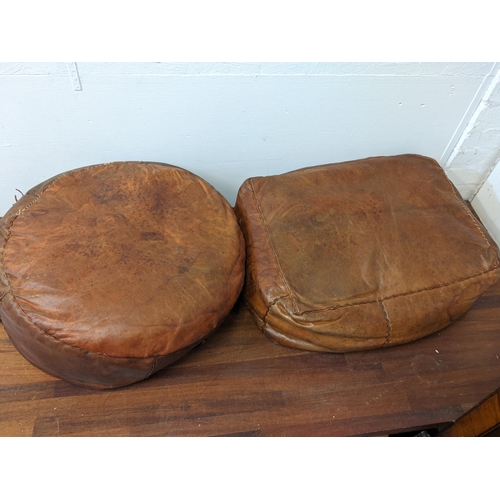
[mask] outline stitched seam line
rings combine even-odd
[[[57,176],[42,190],[38,193],[34,199],[23,208],[19,210],[15,216],[10,222],[8,227],[6,228],[7,234],[2,247],[2,266],[1,268],[7,282],[9,289],[3,297],[10,292],[14,301],[24,315],[39,331],[55,340],[59,341],[65,345],[69,345],[49,335],[34,323],[24,309],[20,306],[14,293],[13,294],[13,289],[5,264],[5,251],[8,241],[11,236],[11,229],[14,223],[25,211],[39,200],[43,194],[59,180],[75,171],[68,171]],[[98,164],[86,167],[82,167],[80,170],[86,170],[102,166],[102,164]],[[75,347],[85,352],[91,352],[82,349]]]
[[[151,369],[147,375],[146,378],[148,378],[154,373],[157,363],[157,359],[156,355],[153,359],[153,361]]]
[[[392,330],[391,325],[386,308],[381,299],[378,302],[383,312],[385,318],[387,329],[387,337],[385,342],[384,345],[388,345],[388,344],[390,340],[391,330]]]
[[[269,245],[272,251],[278,271],[283,282],[288,292],[288,296],[292,302],[295,309],[298,313],[298,307],[294,299],[289,286],[281,268],[277,254],[273,245],[269,230],[261,210],[260,206],[256,197],[252,179],[250,177],[249,182],[251,188],[252,196],[254,203],[262,223],[266,231],[267,236]]]
[[[368,301],[360,302],[354,302],[346,304],[340,305],[335,305],[327,308],[304,311],[296,314],[300,316],[305,314],[321,312],[329,310],[335,310],[340,308],[361,305],[370,304],[410,295],[427,291],[435,289],[442,288],[480,276],[494,271],[500,267],[500,262],[493,267],[485,271],[463,278],[444,284],[441,284],[417,290],[406,292]]]
[[[316,343],[315,345],[312,341],[301,338],[297,338],[290,334],[285,332],[278,327],[272,324],[272,327],[277,334],[284,337],[288,340],[299,340],[302,342],[310,344],[312,346],[318,347]],[[353,339],[360,340],[366,340],[366,337],[358,337],[347,334],[335,334],[334,336],[337,338]],[[328,333],[325,333],[312,330],[312,331],[316,336],[327,337],[331,337],[332,335]],[[267,335],[265,331],[265,327],[270,325],[265,320],[261,326],[257,325],[261,332]],[[258,316],[258,314],[252,306],[247,301],[246,304],[253,313]],[[276,303],[279,299],[287,297],[286,295],[275,300],[270,304],[269,308]],[[268,310],[264,316],[266,318]],[[270,335],[274,336],[273,334]]]
[[[455,187],[445,173],[445,176],[447,180],[451,187],[456,199],[469,216],[481,235],[485,242],[486,242],[488,249],[491,247],[490,243],[486,237],[484,233],[478,224],[475,217],[473,215],[467,206],[464,202],[459,196]]]
[[[58,180],[65,175],[66,175],[70,172],[66,172],[55,177],[52,182],[47,185],[43,190],[38,193],[34,200],[33,200],[23,208],[19,209],[15,216],[12,219],[9,224],[6,228],[6,236],[3,242],[2,249],[2,253],[1,270],[4,276],[9,289],[2,297],[2,300],[6,294],[10,292],[17,305],[20,309],[23,314],[32,322],[27,314],[19,304],[14,294],[12,289],[12,285],[8,274],[6,270],[5,261],[5,250],[7,246],[8,241],[11,236],[11,229],[14,223],[22,213],[39,200],[43,193],[47,190]]]
[[[263,317],[262,319],[263,323],[263,329],[267,324],[267,317],[269,313],[272,306],[276,304],[276,302],[286,297],[288,297],[288,295],[284,295],[273,300],[268,306],[266,312]]]
[[[127,359],[138,360],[147,359],[151,358],[151,356],[144,358],[135,357],[113,356],[106,354],[88,350],[80,347],[69,344],[46,333],[42,328],[32,321],[30,317],[24,311],[17,301],[14,295],[11,292],[11,294],[16,305],[21,311],[27,319],[42,335],[46,336],[55,342],[59,343],[76,350],[86,353],[98,356],[116,359]]]
[[[65,172],[55,177],[52,182],[45,187],[36,197],[35,199],[23,208],[19,210],[15,217],[11,221],[7,229],[7,236],[5,239],[2,249],[2,269],[6,279],[9,289],[1,298],[2,299],[9,293],[10,293],[16,305],[29,322],[42,334],[54,341],[85,353],[88,353],[99,356],[103,356],[118,359],[147,359],[149,358],[126,357],[111,356],[87,350],[67,343],[48,334],[32,320],[19,303],[12,289],[12,285],[8,274],[5,270],[5,265],[4,261],[5,255],[5,249],[10,238],[11,234],[11,229],[14,223],[21,214],[40,199],[41,196],[57,181],[73,172],[75,170],[66,172]],[[80,168],[79,170],[86,170],[110,164],[108,163],[104,164],[98,164]]]
[[[23,213],[30,207],[37,202],[44,193],[57,181],[73,172],[73,170],[58,175],[42,190],[36,195],[35,199],[18,211],[14,218],[10,222],[8,227],[6,227],[7,234],[2,246],[2,269],[7,281],[10,291],[12,291],[12,286],[8,274],[5,270],[5,250],[7,243],[10,238],[11,234],[11,229],[14,223],[19,217]],[[97,164],[86,167],[83,167],[77,170],[87,170],[108,164]],[[19,306],[23,313],[27,315],[23,309]],[[14,294],[11,295],[15,298]]]

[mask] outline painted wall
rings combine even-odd
[[[434,157],[457,177],[467,179],[458,186],[465,197],[470,197],[484,181],[484,171],[475,171],[474,161],[449,163],[454,150],[492,83],[498,68],[492,63],[79,63],[69,66],[65,63],[0,63],[0,215],[14,203],[14,196],[58,173],[85,165],[120,160],[160,161],[180,166],[206,178],[233,204],[239,187],[246,177],[284,172],[301,167],[373,156],[412,152]]]
[[[481,187],[472,201],[472,205],[481,220],[495,241],[500,247],[500,162],[498,162],[495,167]]]
[[[467,198],[471,199],[472,206],[491,235],[500,247],[500,69],[498,69],[458,142],[444,167],[449,177]]]
[[[485,91],[478,106],[469,121],[444,167],[449,177],[467,199],[472,199],[490,174],[500,158],[500,64],[495,64],[497,70]]]

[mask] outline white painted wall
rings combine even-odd
[[[18,189],[23,192],[49,177],[66,170],[91,164],[120,160],[145,160],[166,162],[186,168],[206,179],[234,204],[238,187],[246,177],[284,172],[301,167],[378,155],[388,155],[410,152],[433,156],[456,175],[468,178],[459,188],[466,198],[484,182],[484,171],[476,171],[474,161],[448,163],[449,155],[460,158],[454,148],[464,135],[466,128],[491,85],[498,67],[491,63],[79,63],[70,69],[66,63],[0,63],[0,215],[11,206]]]
[[[472,201],[472,205],[480,219],[488,230],[490,234],[500,247],[500,161],[499,161]]]
[[[496,64],[490,82],[479,104],[468,123],[444,167],[447,174],[464,196],[471,201],[473,207],[493,238],[500,246],[500,64]]]
[[[449,177],[466,199],[472,199],[500,159],[500,64],[496,64],[494,69],[497,73],[492,73],[492,77],[486,80],[491,80],[484,93],[479,104],[469,121],[444,167]]]

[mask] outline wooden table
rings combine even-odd
[[[0,436],[330,436],[387,435],[418,429],[437,427],[454,421],[500,387],[500,281],[480,298],[473,308],[454,325],[428,337],[406,345],[357,353],[335,354],[298,351],[273,344],[255,326],[246,307],[240,302],[220,328],[203,343],[179,361],[145,381],[123,388],[104,391],[85,389],[51,377],[36,369],[17,352],[0,325]]]

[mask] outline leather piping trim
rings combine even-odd
[[[299,316],[306,314],[338,309],[341,308],[369,304],[389,300],[396,298],[410,295],[435,289],[442,288],[478,277],[496,270],[500,268],[500,261],[495,266],[487,270],[464,278],[458,279],[448,283],[433,286],[417,290],[402,293],[362,302],[357,302],[331,306],[322,309],[308,310],[296,314]]]
[[[249,181],[250,186],[254,203],[262,223],[266,231],[267,236],[269,245],[272,251],[275,261],[277,267],[281,278],[288,292],[288,296],[292,302],[296,312],[298,313],[299,309],[293,296],[290,288],[282,270],[279,261],[278,257],[276,252],[270,235],[269,230],[264,217],[260,206],[256,197],[255,191],[252,178],[250,178]],[[273,304],[276,302],[275,300]]]

